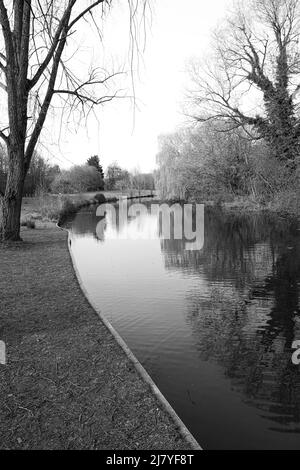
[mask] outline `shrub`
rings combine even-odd
[[[95,195],[94,198],[95,199],[97,203],[102,204],[104,204],[106,201],[106,197],[103,195],[105,194],[99,193]]]
[[[299,187],[294,187],[278,192],[270,202],[268,208],[273,211],[284,214],[289,214],[296,217],[300,217],[300,191]]]
[[[33,220],[28,220],[26,223],[26,227],[29,229],[35,229],[36,227],[35,221]]]
[[[32,219],[26,219],[21,221],[21,226],[23,227],[27,227],[29,229],[34,229],[36,228],[36,224],[34,220]]]
[[[58,217],[61,221],[63,219],[69,215],[74,213],[78,210],[76,209],[82,206],[80,205],[76,206],[73,201],[72,201],[68,198],[63,198],[61,203],[61,207],[59,211]]]
[[[103,186],[103,180],[100,174],[95,167],[86,165],[80,166],[73,166],[70,170],[66,170],[62,171],[59,175],[57,175],[52,184],[51,188],[53,193],[71,194],[83,192],[95,191],[100,190]]]

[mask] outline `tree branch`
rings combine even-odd
[[[22,10],[22,28],[20,32],[18,57],[19,59],[19,76],[20,78],[19,83],[19,87],[22,89],[25,85],[27,88],[27,81],[28,65],[29,61],[28,57],[29,53],[29,41],[30,29],[31,7],[31,0],[25,0]]]
[[[5,85],[1,82],[0,83],[0,88],[6,92],[7,92],[7,86]]]
[[[69,26],[69,30],[82,18],[88,13],[92,11],[94,8],[102,3],[107,2],[107,0],[97,0],[88,7],[83,11],[73,20],[71,22]]]
[[[4,42],[5,40],[6,49],[9,59],[14,61],[14,54],[13,39],[12,32],[10,26],[7,10],[4,4],[3,0],[0,0],[0,20],[3,32]]]
[[[90,103],[94,105],[98,105],[112,100],[113,99],[117,97],[117,93],[110,95],[102,96],[101,98],[97,99],[87,95],[80,93],[76,90],[66,90],[60,89],[62,90],[54,90],[55,95],[56,94],[65,94],[76,97],[77,99],[83,103]]]
[[[9,139],[8,135],[7,137],[1,129],[0,131],[0,139],[1,137],[3,141],[7,144],[8,144]]]
[[[27,171],[30,165],[31,159],[36,145],[41,133],[43,126],[45,122],[51,101],[54,93],[54,89],[58,71],[61,58],[67,40],[68,32],[68,24],[70,19],[71,9],[67,15],[64,20],[65,24],[62,32],[62,36],[59,42],[59,44],[53,60],[53,65],[49,80],[46,94],[36,123],[25,152],[25,171]]]
[[[36,85],[50,63],[60,42],[64,40],[61,36],[63,31],[64,31],[66,26],[69,22],[71,13],[74,6],[77,0],[69,0],[69,4],[64,13],[61,19],[59,24],[51,46],[44,60],[37,71],[33,78],[29,82],[29,89],[32,89]]]
[[[7,63],[6,70],[8,97],[8,111],[11,122],[16,123],[18,122],[17,90],[16,69],[17,71],[16,63],[16,59],[14,47],[12,31],[11,30],[7,11],[3,0],[0,0],[0,23],[1,23],[6,52],[6,61]]]

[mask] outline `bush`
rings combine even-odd
[[[277,193],[272,200],[268,203],[268,208],[273,211],[284,214],[284,215],[289,214],[296,217],[300,217],[300,191],[299,187],[296,187],[284,190]]]
[[[29,229],[35,229],[36,227],[35,221],[32,219],[29,219],[21,221],[21,226],[23,227],[27,227]]]
[[[95,167],[86,165],[80,166],[73,166],[70,170],[66,170],[57,175],[51,186],[52,192],[56,193],[69,194],[79,193],[93,191],[97,191],[103,189],[103,180],[100,174]]]
[[[104,204],[106,201],[106,197],[103,195],[105,194],[99,193],[95,195],[94,198],[98,204]]]
[[[171,200],[175,198],[198,202],[209,201],[218,204],[222,202],[236,203],[240,206],[259,207],[263,206],[272,210],[299,215],[300,157],[293,166],[273,156],[267,144],[262,141],[250,141],[240,129],[222,133],[216,131],[213,124],[207,124],[196,128],[183,129],[177,133],[160,137],[160,151],[157,158],[159,168],[156,172],[157,187],[162,198]]]
[[[63,198],[65,199],[62,199],[61,207],[57,218],[61,220],[70,215],[75,213],[81,205],[79,203],[77,207],[74,203],[74,202],[67,198]]]
[[[28,220],[26,224],[26,227],[29,229],[35,229],[36,227],[35,221],[33,220]]]
[[[62,223],[63,221],[68,215],[73,214],[83,207],[91,204],[91,201],[82,195],[67,196],[63,195],[58,196],[46,194],[43,194],[36,198],[35,206],[37,211],[44,219],[56,222]]]

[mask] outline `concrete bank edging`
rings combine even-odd
[[[148,373],[137,358],[135,356],[123,339],[107,319],[106,319],[90,297],[84,285],[77,267],[73,253],[70,244],[70,232],[56,224],[59,229],[68,232],[68,248],[72,264],[80,287],[87,300],[100,319],[122,349],[127,357],[133,364],[138,373],[147,384],[164,409],[169,415],[171,417],[179,432],[186,442],[191,446],[192,450],[200,451],[202,448],[170,404],[154,382]]]

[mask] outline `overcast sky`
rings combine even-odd
[[[155,0],[152,18],[152,26],[147,31],[146,49],[139,67],[139,77],[135,78],[136,95],[138,102],[134,120],[132,105],[129,100],[118,100],[97,112],[99,120],[90,119],[87,129],[83,123],[76,133],[68,131],[61,133],[59,147],[56,128],[47,129],[45,135],[45,143],[50,150],[48,157],[51,161],[65,167],[75,164],[82,164],[90,155],[99,154],[104,167],[113,161],[130,170],[137,167],[142,171],[152,171],[155,167],[155,158],[157,151],[157,137],[162,133],[170,132],[186,120],[182,113],[181,105],[184,95],[187,79],[185,72],[185,65],[191,56],[201,56],[206,53],[210,43],[211,31],[226,13],[230,0]],[[113,56],[115,65],[122,62],[125,47],[128,54],[128,12],[121,8],[115,8],[104,28],[104,43],[105,61],[110,62]],[[88,52],[85,57],[90,58]]]

